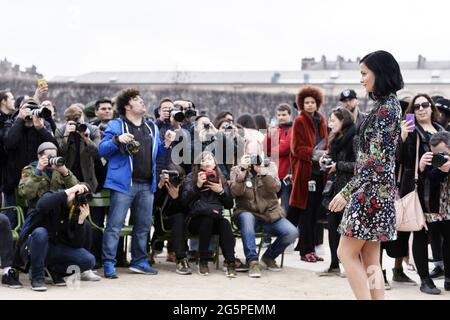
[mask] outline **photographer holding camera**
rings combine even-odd
[[[117,248],[121,229],[124,224],[129,208],[134,219],[133,232],[132,260],[130,270],[137,273],[153,275],[158,273],[147,261],[147,241],[152,221],[153,198],[157,188],[156,177],[156,168],[157,158],[169,152],[174,136],[168,131],[165,136],[164,145],[159,137],[159,130],[155,123],[144,118],[147,110],[138,90],[132,89],[124,89],[117,97],[116,101],[117,109],[120,117],[110,121],[99,147],[100,155],[108,160],[108,170],[104,188],[111,189],[111,204],[103,239],[103,264],[105,277],[113,279],[117,278],[115,266]]]
[[[443,237],[442,250],[445,278],[444,287],[446,291],[450,291],[450,132],[445,131],[441,131],[432,135],[430,139],[430,151],[423,154],[420,160],[419,166],[419,170],[422,174],[420,175],[419,180],[423,180],[424,190],[424,198],[426,211],[425,216],[427,222],[431,230],[440,234]]]
[[[188,229],[191,234],[195,235],[199,234],[199,253],[200,257],[198,271],[200,275],[209,275],[208,261],[209,245],[213,234],[218,234],[220,246],[224,255],[227,268],[226,277],[236,277],[235,262],[235,240],[230,223],[223,215],[223,210],[233,208],[233,199],[228,184],[217,165],[216,161],[212,152],[204,151],[199,154],[194,163],[192,172],[186,178],[183,185],[182,202],[188,209]]]
[[[57,146],[50,142],[44,142],[37,149],[38,161],[34,161],[23,169],[18,189],[19,195],[28,201],[28,206],[30,209],[34,209],[39,198],[48,191],[53,191],[70,188],[79,183],[77,179],[65,165],[65,159],[57,156]]]
[[[100,141],[100,133],[97,127],[84,122],[83,111],[82,105],[78,104],[73,104],[63,112],[66,124],[56,130],[55,136],[58,142],[61,156],[65,157],[67,166],[73,173],[79,181],[83,181],[88,183],[93,191],[97,190],[98,183],[95,171],[95,162],[99,160],[98,145]]]
[[[280,271],[280,267],[276,263],[275,259],[284,251],[286,247],[295,241],[298,236],[297,228],[285,218],[286,214],[279,203],[277,194],[281,186],[276,165],[264,156],[262,145],[256,141],[250,141],[246,147],[246,154],[242,157],[240,165],[232,168],[230,186],[232,194],[235,198],[236,204],[233,214],[233,219],[236,219],[240,227],[246,262],[249,266],[249,277],[261,277],[261,271],[254,232],[262,230],[278,238],[269,247],[260,259],[270,271]]]
[[[24,100],[11,127],[6,131],[3,142],[6,149],[8,160],[4,169],[3,184],[5,196],[5,202],[4,206],[12,206],[16,204],[15,194],[15,190],[19,184],[21,172],[24,167],[33,161],[37,160],[37,155],[36,151],[43,142],[50,142],[57,144],[50,127],[44,120],[46,113],[51,112],[48,109],[39,107],[33,99]],[[10,219],[13,229],[17,224],[15,213],[7,213]]]
[[[71,273],[71,269],[78,268],[81,273],[81,281],[97,281],[101,279],[91,271],[95,264],[95,257],[84,248],[89,236],[90,226],[86,220],[89,214],[89,201],[93,199],[87,184],[82,183],[61,191],[51,191],[44,194],[37,203],[36,209],[29,213],[24,223],[20,236],[18,245],[19,249],[15,264],[24,265],[31,263],[31,288],[35,291],[47,291],[44,278],[46,266],[55,286],[66,286],[63,278],[66,274]]]
[[[198,113],[195,106],[193,102],[189,100],[176,100],[175,102],[174,100],[174,105],[179,106],[184,113],[185,117],[182,123],[182,128],[186,130],[192,135],[193,133],[193,118],[194,120],[196,116],[197,118]]]
[[[155,211],[154,220],[154,225],[155,231],[153,234],[152,242],[157,241],[157,237],[163,232],[161,228],[161,218],[165,221],[163,226],[171,230],[171,240],[167,243],[168,259],[171,253],[176,256],[176,273],[183,275],[187,275],[193,273],[189,265],[186,254],[186,220],[187,211],[181,200],[182,189],[185,176],[184,170],[179,165],[171,164],[166,170],[162,170],[155,197],[154,208],[160,209]]]

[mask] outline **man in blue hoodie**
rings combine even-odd
[[[170,130],[165,133],[164,143],[160,140],[158,127],[151,121],[143,118],[147,110],[138,90],[132,89],[125,89],[119,95],[116,100],[117,111],[121,117],[110,121],[99,146],[100,156],[108,159],[107,175],[104,187],[111,190],[111,204],[103,239],[103,257],[104,274],[106,278],[117,278],[115,267],[117,247],[119,239],[119,235],[129,209],[134,218],[132,246],[131,252],[132,256],[130,270],[137,273],[146,274],[157,274],[156,270],[147,262],[147,255],[146,244],[152,221],[152,211],[154,194],[156,190],[156,160],[158,156],[164,156],[169,151],[176,134]]]

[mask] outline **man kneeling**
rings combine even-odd
[[[256,142],[250,142],[246,148],[246,154],[242,157],[240,165],[232,168],[230,177],[232,182],[230,182],[232,194],[235,198],[236,204],[233,215],[233,219],[236,219],[240,228],[246,261],[249,266],[249,277],[261,277],[261,270],[258,258],[255,236],[255,231],[263,231],[264,233],[273,235],[277,237],[276,241],[270,245],[260,260],[266,265],[268,270],[275,271],[280,271],[280,267],[276,264],[275,260],[280,254],[284,252],[285,248],[295,241],[298,236],[297,228],[293,225],[285,218],[285,214],[278,201],[277,193],[280,189],[281,185],[278,175],[275,163],[271,162],[264,158],[261,145]]]
[[[92,280],[91,270],[95,264],[95,257],[86,250],[90,225],[86,220],[89,214],[89,207],[88,202],[93,199],[87,184],[78,184],[70,188],[62,191],[45,193],[36,205],[36,211],[30,212],[25,222],[27,232],[21,232],[19,244],[28,240],[27,246],[21,246],[22,250],[27,250],[27,254],[31,263],[31,288],[36,291],[46,291],[45,280],[45,267],[47,267],[54,284],[58,286],[65,286],[63,276],[74,271],[81,273],[81,280]]]

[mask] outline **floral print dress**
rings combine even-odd
[[[373,109],[362,123],[359,134],[359,148],[355,170],[355,175],[352,179],[340,192],[348,203],[343,215],[338,231],[342,235],[368,241],[391,241],[397,238],[396,228],[395,197],[396,188],[394,175],[397,144],[401,129],[401,107],[396,95],[392,94],[375,101]]]

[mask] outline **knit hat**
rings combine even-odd
[[[51,142],[44,142],[39,146],[37,150],[37,154],[39,154],[44,151],[50,149],[58,150],[57,149],[57,147]]]

